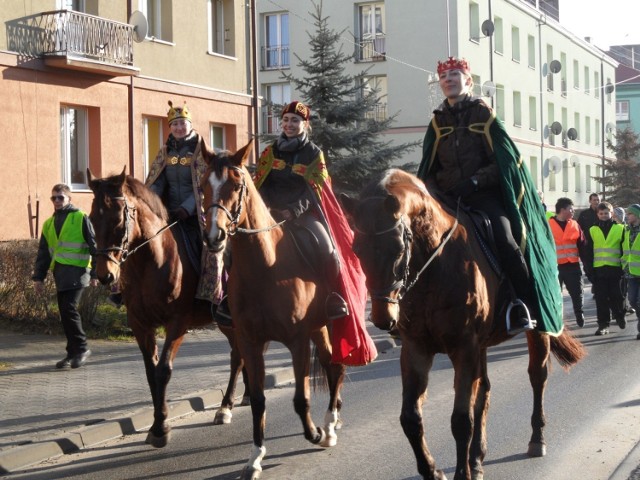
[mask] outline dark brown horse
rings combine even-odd
[[[482,479],[486,444],[485,423],[489,405],[490,387],[487,370],[487,349],[508,339],[505,319],[500,312],[499,281],[481,249],[468,218],[446,208],[430,195],[422,182],[414,176],[400,170],[388,170],[381,182],[364,191],[359,202],[343,196],[343,203],[354,219],[356,234],[353,248],[361,261],[372,300],[372,322],[381,329],[398,328],[402,339],[401,364],[403,390],[400,422],[415,454],[419,473],[426,479],[445,479],[443,472],[437,469],[427,446],[421,412],[427,389],[429,371],[436,353],[447,353],[453,365],[455,397],[451,423],[457,449],[455,480]],[[584,347],[565,330],[558,337],[534,331],[527,332],[529,355],[528,371],[534,400],[531,422],[533,430],[528,449],[529,456],[545,456],[543,397],[549,368],[550,350],[565,369],[576,363],[585,355]]]
[[[234,325],[236,340],[248,374],[253,423],[253,448],[251,456],[242,473],[242,480],[259,478],[262,469],[261,461],[267,451],[264,445],[265,413],[264,381],[265,377],[264,350],[269,341],[277,341],[285,345],[291,352],[295,378],[294,407],[302,422],[305,438],[314,444],[326,447],[335,446],[337,439],[335,430],[340,427],[339,411],[341,407],[340,391],[345,371],[344,365],[331,363],[331,347],[324,304],[327,295],[322,282],[318,285],[309,272],[309,268],[296,253],[296,248],[291,238],[272,217],[258,192],[246,167],[247,157],[251,148],[249,144],[228,160],[211,162],[208,178],[203,181],[206,211],[206,230],[210,249],[222,250],[229,241],[231,245],[231,263],[228,286],[229,303]],[[328,380],[330,397],[324,428],[315,426],[310,415],[310,339],[315,344],[318,357]]]
[[[120,277],[129,324],[141,350],[154,407],[154,422],[145,441],[156,447],[164,447],[169,440],[170,428],[166,421],[167,417],[166,389],[172,373],[174,359],[188,329],[212,323],[211,303],[195,300],[199,274],[188,259],[182,236],[167,224],[167,212],[158,196],[133,177],[122,174],[98,180],[88,171],[89,185],[94,194],[90,218],[95,229],[97,246],[96,267],[97,276],[103,284],[110,284]],[[221,328],[231,347],[231,374],[226,392],[214,423],[229,423],[234,402],[236,381],[243,364],[235,345],[231,328]],[[164,327],[166,336],[160,358],[156,342],[157,327]]]

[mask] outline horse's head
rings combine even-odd
[[[119,275],[119,269],[130,239],[132,208],[127,202],[124,192],[124,186],[126,177],[125,170],[120,174],[101,179],[95,178],[87,168],[88,183],[94,194],[91,211],[89,216],[95,231],[97,251],[96,260],[96,273],[101,283],[112,284]]]
[[[250,175],[246,167],[249,155],[252,149],[253,141],[234,153],[224,152],[209,156],[209,169],[203,178],[202,189],[204,196],[203,204],[205,208],[205,242],[210,250],[217,251],[224,249],[228,236],[234,234],[239,225],[245,221],[246,211],[244,207],[247,197],[247,188],[252,182]]]
[[[393,195],[385,194],[358,201],[345,195],[341,196],[342,203],[354,221],[355,231],[353,246],[354,253],[358,256],[367,279],[367,287],[370,293],[372,302],[371,320],[379,329],[390,330],[396,325],[399,315],[399,301],[407,276],[411,250],[412,234],[407,222],[407,217],[403,214],[400,201]]]

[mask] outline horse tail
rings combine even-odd
[[[329,390],[327,375],[325,370],[322,366],[319,355],[318,350],[314,344],[313,349],[311,367],[311,385],[314,391],[318,390],[322,392]]]
[[[583,344],[573,336],[571,332],[565,328],[560,336],[550,336],[551,351],[556,359],[565,371],[576,364],[586,356],[587,352]]]

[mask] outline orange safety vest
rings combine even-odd
[[[579,256],[577,242],[580,237],[580,228],[578,223],[574,220],[568,220],[565,229],[563,230],[555,219],[549,219],[550,226],[556,246],[557,262],[559,265],[569,263],[579,263]]]

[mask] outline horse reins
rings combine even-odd
[[[152,240],[166,230],[169,229],[178,223],[178,221],[165,225],[152,236],[131,250],[128,250],[130,229],[130,219],[132,219],[135,212],[135,207],[130,207],[125,196],[119,196],[117,197],[110,197],[112,200],[123,201],[125,206],[123,210],[123,214],[125,223],[125,233],[122,239],[120,246],[114,246],[103,249],[96,250],[96,256],[104,256],[110,261],[118,265],[119,266],[126,261],[126,259]],[[121,259],[117,260],[110,252],[121,252]]]

